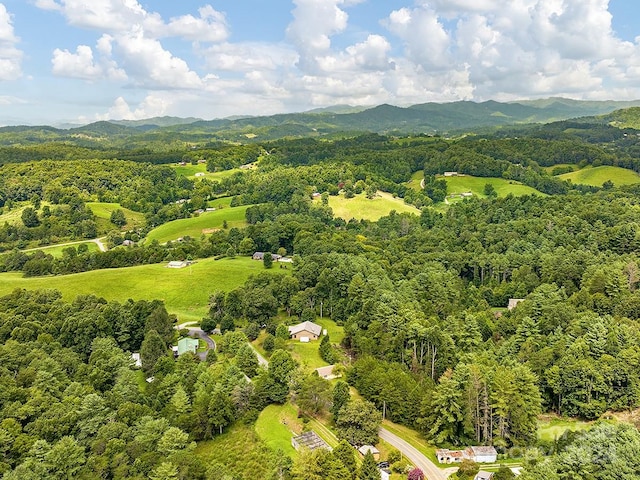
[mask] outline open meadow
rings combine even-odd
[[[70,275],[24,278],[21,272],[0,273],[0,295],[6,295],[16,288],[35,289],[58,289],[68,301],[79,295],[92,294],[110,300],[125,301],[130,298],[135,300],[144,299],[148,300],[157,299],[163,300],[169,313],[177,314],[179,322],[199,321],[207,314],[209,295],[216,290],[228,291],[240,286],[252,275],[265,271],[262,262],[255,261],[248,257],[237,257],[232,259],[224,258],[219,260],[207,259],[199,260],[191,266],[180,269],[167,268],[165,263],[115,269],[97,270]],[[288,274],[289,270],[272,269],[267,271],[277,274]]]
[[[245,215],[245,211],[249,206],[244,206],[221,208],[217,210],[200,214],[199,216],[171,221],[157,227],[149,232],[146,238],[146,242],[149,243],[156,239],[160,243],[164,243],[175,240],[181,237],[189,236],[193,238],[199,238],[203,234],[209,234],[218,229],[222,229],[225,221],[228,227],[241,227],[246,226]]]
[[[356,195],[352,198],[346,199],[343,194],[336,196],[329,196],[329,205],[332,209],[335,217],[343,218],[347,221],[351,219],[376,221],[380,218],[387,215],[393,210],[399,213],[412,213],[418,215],[421,213],[416,207],[405,204],[401,198],[395,198],[389,193],[378,191],[376,197],[372,199],[367,198],[364,193]],[[319,202],[322,200],[318,199],[315,201]]]
[[[575,184],[582,184],[601,187],[605,181],[610,181],[616,186],[635,184],[640,182],[640,175],[634,171],[624,168],[612,166],[603,166],[593,167],[589,166],[576,171],[560,175],[559,178],[570,181]]]
[[[199,179],[206,178],[210,180],[215,180],[219,181],[225,178],[227,178],[237,173],[247,171],[244,169],[236,168],[214,172],[208,172],[206,169],[206,164],[190,165],[192,164],[182,165],[174,165],[171,166],[179,176],[183,176],[193,180],[194,179]],[[196,178],[196,174],[205,174],[203,175],[198,175]]]
[[[447,195],[459,195],[465,192],[470,192],[475,196],[482,198],[486,198],[484,192],[485,184],[492,184],[498,196],[503,197],[511,194],[515,196],[532,195],[546,195],[533,188],[525,185],[516,181],[493,177],[478,177],[467,175],[459,175],[461,176],[444,177],[447,183]]]
[[[124,208],[118,203],[96,202],[89,202],[85,205],[90,208],[96,217],[99,227],[104,230],[112,230],[116,228],[110,221],[111,213],[119,208],[123,213],[127,222],[123,227],[124,230],[132,230],[142,226],[145,224],[144,214]]]

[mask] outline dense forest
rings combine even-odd
[[[293,401],[303,415],[328,414],[341,439],[358,446],[375,440],[382,410],[386,419],[415,429],[436,446],[493,445],[503,454],[513,447],[540,447],[553,455],[525,457],[523,478],[610,478],[612,469],[623,478],[637,478],[640,440],[636,426],[605,422],[551,444],[537,438],[537,417],[543,413],[594,421],[640,407],[640,185],[578,185],[557,177],[568,166],[618,166],[640,172],[640,138],[635,130],[615,128],[595,120],[582,120],[457,137],[361,135],[334,140],[285,139],[240,145],[216,143],[178,149],[180,162],[204,162],[209,173],[255,164],[225,177],[196,179],[180,176],[158,156],[154,162],[91,155],[79,156],[54,142],[31,147],[41,153],[24,157],[7,155],[0,169],[0,205],[4,214],[22,210],[17,220],[0,226],[0,271],[21,271],[26,276],[56,275],[190,258],[220,257],[279,251],[295,258],[291,274],[260,274],[228,292],[211,287],[209,315],[200,322],[203,330],[221,329],[218,349],[201,362],[194,354],[172,358],[167,348],[175,339],[174,319],[160,301],[110,302],[92,296],[65,301],[57,291],[18,291],[0,300],[0,464],[4,478],[246,478],[224,465],[207,465],[193,452],[197,443],[214,438],[231,425],[251,425],[265,406]],[[287,322],[315,319],[323,314],[345,330],[341,344],[319,346],[323,360],[344,364],[346,382],[330,383],[300,370],[286,348]],[[304,455],[292,462],[270,449],[262,452],[261,478],[305,479],[314,468],[318,478],[363,478],[367,457],[358,468],[348,447],[327,454]],[[229,197],[231,206],[246,205],[245,225],[165,244],[143,241],[151,228],[176,219],[194,217],[213,199]],[[502,179],[535,188],[539,195],[471,197],[445,206],[447,187],[443,171]],[[331,197],[375,196],[381,190],[421,209],[419,215],[391,212],[377,221],[336,218],[328,202]],[[75,239],[89,239],[100,235],[137,240],[135,246],[99,252],[69,246],[60,257],[23,248]],[[144,216],[145,226],[129,232],[116,216],[103,232],[87,202],[112,202]],[[262,369],[247,341],[258,338],[271,363]],[[619,443],[615,461],[593,457],[613,438]],[[416,172],[424,172],[424,188],[413,188],[407,183]],[[141,352],[142,370],[132,367],[129,353]],[[510,299],[523,299],[515,308],[506,309]],[[350,399],[349,385],[363,398]]]

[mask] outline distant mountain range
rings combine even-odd
[[[337,134],[343,132],[351,133],[366,132],[408,134],[458,133],[517,124],[544,123],[581,117],[611,115],[611,122],[626,123],[626,115],[612,112],[633,107],[640,107],[640,100],[628,101],[583,101],[560,98],[503,103],[494,101],[478,102],[463,101],[447,103],[428,103],[402,107],[385,104],[369,108],[354,107],[342,105],[300,113],[204,120],[196,118],[158,117],[141,120],[104,121],[67,129],[58,129],[51,127],[0,127],[0,141],[9,134],[13,136],[37,131],[41,142],[45,136],[48,140],[94,137],[99,136],[114,136],[119,137],[168,135],[196,139],[247,141],[252,140],[268,140],[285,137],[308,137]]]

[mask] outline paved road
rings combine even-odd
[[[379,437],[396,448],[414,465],[423,471],[427,480],[446,480],[450,474],[457,470],[457,468],[442,470],[418,450],[407,442],[401,438],[382,427],[379,430]]]

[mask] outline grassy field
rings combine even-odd
[[[391,210],[395,210],[399,213],[408,212],[418,215],[421,212],[415,207],[405,204],[401,198],[394,198],[391,194],[379,191],[375,199],[370,199],[366,198],[365,194],[360,194],[351,199],[347,199],[342,195],[329,197],[329,205],[332,209],[335,217],[339,217],[348,221],[353,218],[359,220],[363,219],[375,221],[384,216],[388,215]],[[321,201],[320,199],[315,201]]]
[[[123,228],[125,230],[131,230],[143,226],[145,223],[144,214],[124,208],[119,203],[93,202],[88,202],[86,205],[92,210],[98,221],[99,227],[103,227],[110,231],[116,228],[110,221],[110,216],[114,210],[121,209],[125,216],[127,223]]]
[[[63,253],[63,250],[71,246],[77,248],[81,244],[86,244],[89,252],[95,252],[99,251],[98,245],[94,242],[88,241],[90,242],[79,242],[64,246],[60,245],[56,245],[52,246],[30,249],[27,251],[33,251],[38,250],[42,251],[46,254],[52,255],[54,257],[61,257]]]
[[[557,178],[568,180],[575,184],[584,184],[594,186],[602,186],[603,183],[609,180],[616,186],[635,184],[640,182],[640,175],[631,170],[623,168],[611,166],[607,166],[591,167],[589,166],[574,172],[561,175]]]
[[[298,454],[291,444],[291,440],[292,436],[302,433],[302,422],[297,416],[297,410],[290,402],[283,405],[269,405],[261,412],[255,425],[255,430],[259,438],[269,447],[274,451],[279,450],[293,458]]]
[[[171,166],[179,176],[183,176],[191,179],[202,178],[206,178],[212,180],[221,180],[229,177],[236,173],[245,171],[247,170],[237,168],[215,172],[206,172],[206,164],[193,165],[189,164],[183,166],[175,164]],[[204,173],[204,176],[195,177],[196,173]]]
[[[265,271],[261,262],[254,261],[247,257],[237,257],[233,259],[224,258],[220,260],[207,259],[199,260],[190,267],[175,269],[166,268],[165,264],[158,264],[116,269],[98,270],[76,274],[60,276],[23,278],[21,272],[0,273],[0,296],[8,294],[16,288],[37,289],[58,289],[66,299],[73,299],[76,295],[93,294],[109,300],[126,301],[129,297],[135,300],[144,299],[160,299],[164,301],[169,312],[177,315],[180,323],[191,321],[199,321],[207,314],[209,295],[216,290],[228,291],[241,285],[252,275]],[[288,274],[289,270],[272,269],[268,272]]]
[[[273,454],[254,430],[252,426],[244,425],[240,422],[236,422],[233,426],[229,428],[221,435],[216,435],[213,440],[199,442],[195,450],[195,454],[208,465],[219,464],[223,466],[225,472],[232,476],[225,476],[220,478],[246,479],[250,478],[261,479],[269,477],[273,458]]]
[[[553,441],[569,430],[574,431],[585,430],[591,427],[591,423],[567,418],[545,418],[538,421],[538,437],[542,440]]]
[[[156,240],[160,243],[176,240],[178,238],[188,236],[195,238],[199,238],[202,234],[211,233],[211,229],[219,229],[223,228],[223,222],[227,221],[228,227],[242,227],[246,225],[245,216],[245,212],[248,206],[240,206],[236,207],[221,208],[215,211],[203,213],[196,217],[175,220],[164,224],[150,231],[146,238],[147,243]]]
[[[3,208],[3,212],[0,216],[0,224],[4,224],[5,222],[11,224],[21,223],[21,217],[23,210],[29,205],[25,203],[24,205],[20,206],[16,206],[7,212],[7,208]]]
[[[408,187],[414,190],[419,191],[422,189],[421,184],[422,179],[423,180],[424,176],[424,172],[421,170],[416,172],[412,175],[411,180],[407,183],[407,187]]]
[[[479,177],[464,175],[465,176],[446,177],[448,195],[460,194],[464,192],[470,192],[475,196],[485,199],[484,188],[487,183],[493,185],[499,197],[507,196],[509,193],[515,196],[532,195],[530,194],[545,195],[531,187],[523,185],[518,182],[494,177]]]

